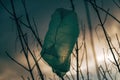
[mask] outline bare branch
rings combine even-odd
[[[106,10],[100,7],[94,3],[89,1],[87,2],[91,3],[91,5],[95,6],[97,6],[95,7],[106,13],[115,20],[119,23],[120,23],[120,20],[119,20]]]
[[[114,0],[112,0],[115,5],[119,8],[120,8],[120,5]]]
[[[73,12],[75,9],[73,2],[73,0],[70,0],[70,1],[72,8]]]
[[[12,16],[13,16],[13,13],[9,11],[2,1],[3,0],[0,0],[0,3],[5,10]]]
[[[22,76],[21,75],[22,80],[24,80],[26,79]]]
[[[105,28],[100,16],[100,14],[97,8],[99,7],[97,6],[95,0],[94,1],[94,3],[90,2],[94,10],[96,11],[98,18],[99,21],[103,30],[105,37],[111,52],[114,59],[114,60],[119,72],[120,72],[120,68],[114,53],[111,46],[110,41],[108,37],[108,35]],[[107,13],[108,13],[108,12],[107,11]]]
[[[30,70],[23,65],[10,56],[8,52],[6,52],[7,55],[10,59],[23,68],[27,71],[28,71]]]
[[[67,79],[71,80],[69,76],[66,74]]]
[[[117,33],[116,36],[118,43],[120,49],[120,43]]]

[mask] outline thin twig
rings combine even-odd
[[[115,5],[119,8],[120,8],[120,5],[114,0],[112,0]]]
[[[78,44],[78,40],[76,43],[76,56],[77,54],[76,59],[76,63],[77,61],[76,65],[77,63],[77,80],[79,80],[79,53]]]
[[[86,60],[87,72],[87,80],[89,80],[89,68],[88,65],[89,67],[88,62],[88,54],[86,44],[86,42],[84,42],[84,47],[86,55]]]
[[[30,70],[23,65],[17,61],[12,57],[10,56],[8,52],[6,52],[7,55],[10,59],[23,68],[27,71],[28,71]]]
[[[21,75],[22,80],[24,80],[26,79],[22,76]]]
[[[106,76],[106,72],[104,70],[102,66],[101,66],[98,68],[100,72],[103,77],[103,79],[108,80]]]
[[[91,5],[96,6],[96,8],[97,8],[106,13],[115,20],[119,23],[120,23],[120,20],[119,20],[106,10],[100,7],[94,3],[87,0]]]
[[[101,19],[99,12],[97,8],[97,6],[95,2],[95,0],[94,0],[94,4],[91,3],[93,2],[90,2],[92,5],[97,14],[98,18],[102,28],[107,42],[113,57],[116,65],[118,69],[119,73],[120,72],[120,68],[115,56],[111,46],[110,43],[110,41],[109,41],[107,33],[105,27],[104,29],[104,25]]]
[[[25,25],[26,26],[31,30],[37,40],[41,47],[42,47],[42,44],[39,38],[32,27],[29,17],[29,15],[26,7],[25,2],[26,1],[22,0],[23,6],[25,10],[25,13],[27,21],[29,26]],[[20,22],[21,22],[21,21],[20,20]],[[23,23],[23,22],[22,21],[22,23]]]
[[[74,76],[70,70],[70,73],[73,80],[75,80],[74,77]]]
[[[120,41],[117,34],[116,35],[116,36],[119,47],[120,49]]]
[[[103,48],[104,59],[105,67],[108,74],[111,80],[113,80],[113,79],[108,69],[108,66],[106,62],[105,52]]]
[[[28,50],[33,58],[33,60],[34,60],[39,73],[39,75],[40,75],[42,80],[44,80],[44,78],[41,70],[37,61],[29,47],[25,40],[24,41],[26,46]],[[34,37],[36,35],[36,38],[38,38],[32,27],[31,24],[29,17],[29,14],[28,14],[25,2],[25,0],[22,0],[23,6],[25,10],[25,13],[28,24],[31,29],[33,33],[34,35],[35,33]],[[24,37],[23,38],[24,40]],[[42,45],[41,44],[41,46],[42,46]]]
[[[79,50],[78,45],[78,41],[76,41],[76,61],[77,67],[76,65],[77,69],[77,80],[79,80]],[[73,3],[73,0],[70,0],[71,5],[72,7],[72,11],[75,11],[75,7]]]
[[[71,6],[73,11],[75,11],[75,6],[74,8],[73,0],[70,0]]]
[[[27,56],[26,52],[24,48],[24,45],[22,39],[23,37],[25,43],[26,42],[27,43],[25,39],[24,38],[24,36],[22,32],[21,27],[17,18],[17,17],[14,4],[13,0],[10,0],[12,8],[13,14],[13,16],[15,20],[16,26],[18,31],[20,42],[24,52],[24,54],[26,58],[28,65],[30,74],[32,79],[34,80],[34,78],[33,74],[31,70],[31,66]],[[22,37],[21,36],[22,34]]]
[[[10,9],[7,9],[7,8],[2,1],[3,0],[0,0],[0,3],[5,10],[12,16],[13,16],[13,13],[8,10]]]
[[[67,79],[71,80],[69,76],[66,74]]]
[[[84,76],[81,69],[80,70],[79,72],[81,73],[82,80],[84,80]]]
[[[90,15],[89,7],[88,6],[88,2],[87,4],[86,0],[84,0],[84,3],[86,11],[87,20],[89,28],[90,36],[90,41],[92,49],[93,55],[94,58],[96,71],[98,79],[101,80],[101,79],[98,69],[98,63],[96,54],[95,49],[93,36],[93,32],[91,20]]]

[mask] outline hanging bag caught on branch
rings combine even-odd
[[[70,58],[71,60],[70,56],[74,47],[75,43],[77,40],[79,33],[78,21],[76,13],[74,11],[61,8],[58,8],[53,14],[51,18],[50,25],[49,23],[49,28],[47,32],[45,37],[44,42],[41,53],[42,57],[52,68],[53,72],[55,72],[58,76],[62,77],[67,73],[65,72],[69,71],[70,65]]]

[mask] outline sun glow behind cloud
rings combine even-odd
[[[102,30],[100,28],[98,31],[99,40],[97,37],[95,32],[94,35],[94,39],[95,51],[97,56],[95,57],[97,57],[98,65],[103,65],[101,66],[105,67],[104,59],[104,55],[105,55],[105,59],[107,64],[110,65],[109,68],[116,68],[116,66],[115,65],[111,63],[111,61],[114,62],[113,55],[112,57],[111,51],[110,51],[106,41]],[[30,76],[29,75],[24,69],[23,69],[17,65],[13,63],[9,65],[14,65],[10,67],[14,67],[14,69],[10,68],[7,68],[5,69],[3,74],[1,76],[0,74],[0,79],[5,80],[11,77],[12,77],[13,80],[18,74],[17,80],[22,75]],[[111,38],[111,40],[113,44],[118,51],[119,54],[120,52],[120,48],[115,35],[117,32],[119,38],[120,36],[120,31],[119,33],[120,28],[118,24],[114,23],[110,26],[109,27],[108,32]],[[86,39],[87,46],[88,58],[89,56],[88,61],[90,74],[94,77],[95,74],[96,76],[95,70],[95,66],[93,56],[91,49],[90,42],[89,44],[89,39],[87,39],[88,38],[89,38],[88,34],[86,34],[87,38],[86,36],[87,41]],[[52,69],[41,59],[39,62],[41,69],[43,73],[43,74],[47,76],[47,78],[53,78],[55,74],[53,74]],[[24,65],[27,66],[26,61],[23,55],[20,54],[22,53],[18,53],[18,56],[16,56],[16,59]],[[73,55],[71,60],[73,65],[74,66],[75,70],[72,69],[74,68],[71,68],[71,71],[73,71],[73,74],[75,77],[76,73],[75,71],[76,69],[76,62],[75,56],[74,58]],[[85,75],[86,73],[86,64],[85,59],[82,63],[81,67],[80,68]],[[39,56],[40,52],[40,48],[38,51],[36,48],[37,47],[33,47],[34,50],[35,48],[35,52],[36,56]],[[82,54],[83,56],[83,51],[80,50],[79,53],[79,62],[81,62]],[[30,56],[29,58],[31,62],[31,65],[35,64],[34,63],[32,58]],[[36,69],[35,71],[35,75],[37,73]],[[84,60],[85,58],[85,53],[84,55]],[[10,62],[5,62],[6,64]],[[16,70],[15,67],[18,67]],[[116,54],[116,58],[118,58],[117,56]],[[78,41],[81,42],[81,40]],[[66,73],[69,74],[69,73],[70,72]],[[114,71],[113,74],[115,73]]]
[[[105,46],[104,42],[99,42],[97,38],[94,39],[96,39],[95,42],[95,49],[97,56],[97,60],[99,64],[97,65],[102,65],[104,68],[105,63],[104,62],[104,55],[105,53],[105,58],[106,62],[108,65],[112,65],[110,61],[114,62],[113,56],[112,55],[110,51],[110,49],[109,51],[107,46],[106,48],[106,44]],[[88,58],[89,56],[88,61],[90,74],[94,77],[95,74],[96,76],[95,70],[95,66],[93,58],[93,55],[90,47],[89,45],[89,49],[87,46],[88,51],[87,49],[88,53]],[[42,61],[44,60],[40,60],[39,62],[41,69],[43,73],[43,74],[47,76],[47,78],[53,78],[55,74],[54,75],[51,69],[47,64]],[[4,72],[6,72],[2,75],[1,79],[5,80],[5,78],[10,77],[12,75],[17,74],[15,73],[19,74],[17,73],[20,71],[16,72],[9,69],[5,70]],[[16,59],[18,59],[18,61],[25,65],[26,66],[27,66],[26,62],[24,61],[26,61],[23,55],[19,56],[21,55],[17,56]],[[82,72],[84,72],[85,75],[86,73],[86,63],[87,62],[83,61],[80,70],[81,68]],[[75,69],[76,69],[76,61],[75,57],[72,56],[72,64],[73,64]],[[111,41],[114,43],[114,46],[117,46],[116,48],[118,48],[118,44],[117,43],[116,39],[115,38]],[[82,51],[80,51],[79,54],[79,59],[81,63],[82,54],[83,55]],[[71,68],[71,72],[72,70],[73,72],[74,77],[76,75],[75,70],[72,69],[74,68]],[[31,61],[31,65],[35,64],[34,63],[32,58],[31,57],[29,58]],[[38,57],[40,52],[40,51],[35,50],[37,51],[35,53]],[[24,74],[24,72],[21,74],[20,72],[21,76],[23,74],[23,75],[27,73],[25,72]],[[20,68],[23,72],[24,70],[21,68]],[[115,33],[116,31],[118,29],[115,29]],[[20,75],[17,76],[20,78]],[[67,74],[69,75],[69,71]],[[10,76],[5,75],[7,74]],[[14,64],[13,64],[13,65],[17,66]],[[36,70],[35,73],[37,72]],[[104,48],[104,52],[103,50]],[[9,75],[10,73],[11,75]]]
[[[103,32],[101,28],[99,28],[98,31],[99,41],[96,35],[96,33],[94,33],[94,38],[95,36],[94,40],[95,50],[97,56],[95,57],[97,57],[98,65],[103,65],[101,66],[105,67],[104,59],[104,55],[105,53],[105,58],[106,62],[109,66],[109,68],[116,68],[116,66],[115,65],[111,63],[111,61],[114,62],[113,55],[112,57],[111,51],[110,51],[104,36]],[[2,74],[1,76],[0,74],[0,80],[6,80],[12,78],[10,79],[14,80],[16,79],[14,78],[21,79],[20,76],[23,75],[29,76],[29,74],[23,69],[17,65],[13,63],[9,64],[12,65],[13,69],[11,68],[6,68]],[[118,23],[114,22],[113,22],[107,27],[106,28],[108,31],[108,33],[110,36],[113,44],[120,54],[120,49],[116,39],[115,34],[118,33],[118,37],[120,37],[120,27]],[[95,66],[93,56],[93,52],[92,54],[91,47],[89,41],[89,40],[87,37],[86,40],[87,38],[86,42],[88,46],[87,45],[88,58],[89,56],[88,60],[90,75],[91,77],[92,75],[93,79],[96,74],[95,70]],[[55,74],[53,74],[52,69],[46,64],[48,63],[46,63],[41,59],[39,62],[41,69],[43,73],[43,74],[47,76],[47,78],[53,78]],[[23,55],[19,55],[15,58],[24,65],[27,66],[26,61]],[[76,77],[76,71],[75,73],[76,67],[76,61],[75,56],[73,59],[73,55],[71,60],[73,65],[75,69],[74,71],[72,67],[71,70],[74,76]],[[82,64],[80,68],[85,75],[86,75],[86,64],[85,60],[82,63]],[[82,51],[80,51],[79,54],[79,62],[81,62],[82,55],[83,55]],[[39,56],[40,52],[40,50],[36,50],[35,52],[36,56]],[[35,64],[34,63],[32,58],[30,56],[29,58],[31,62],[31,65]],[[37,73],[36,69],[35,71],[35,75]],[[72,76],[68,73],[70,72],[66,73],[70,76]],[[5,62],[6,64],[10,62]],[[88,37],[90,36],[87,36],[88,34],[85,35]],[[84,54],[84,59],[85,59],[85,55]],[[32,49],[36,49],[35,47]],[[20,53],[19,53],[17,54],[22,54]],[[1,62],[4,63],[4,62],[5,61]],[[116,57],[117,59],[117,54]],[[113,74],[115,73],[114,71]],[[42,28],[41,30],[43,30]],[[16,68],[17,67],[19,68]]]

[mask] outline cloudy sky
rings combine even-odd
[[[17,79],[20,80],[20,76],[24,74],[25,75],[27,74],[22,68],[18,66],[14,63],[6,56],[5,51],[7,51],[8,52],[18,60],[24,64],[25,64],[23,61],[23,55],[19,55],[19,47],[20,46],[16,45],[19,40],[17,38],[17,34],[16,27],[13,20],[10,19],[10,15],[5,11],[1,5],[0,6],[0,80],[6,80],[19,78]],[[29,14],[31,19],[34,17],[35,20],[38,26],[39,36],[43,42],[45,34],[46,33],[48,28],[49,22],[51,18],[52,13],[58,8],[62,8],[71,9],[71,7],[70,0],[26,0],[26,5],[28,9]],[[97,29],[97,34],[94,32],[93,31],[94,35],[95,50],[97,54],[97,57],[99,65],[102,65],[103,61],[103,48],[105,48],[105,52],[111,54],[109,50],[107,50],[108,48],[104,35],[101,28],[99,26]],[[120,26],[115,20],[110,17],[108,17],[106,22],[105,27],[107,30],[116,48],[118,48],[118,45],[115,36],[116,32],[118,35],[119,38],[120,36],[120,31],[119,33],[120,27]],[[80,25],[81,21],[85,24],[87,29],[88,29],[86,16],[85,9],[84,5],[83,0],[73,0],[74,2],[76,12],[78,16],[79,23]],[[120,9],[114,4],[113,4],[112,0],[102,0],[97,0],[97,2],[99,6],[104,5],[102,7],[107,10],[109,7],[110,9],[110,13],[114,15],[119,21],[120,19],[120,15],[119,17]],[[97,16],[95,12],[92,8],[91,5],[89,5],[91,17],[92,24],[94,30],[99,23]],[[15,5],[17,13],[18,16],[22,16],[24,17],[24,10],[22,5],[21,0],[14,0]],[[94,69],[89,72],[91,72],[91,76],[94,76],[95,69],[94,64],[91,64],[91,62],[95,62],[93,60],[91,48],[87,48],[88,52],[90,53],[89,56],[89,67]],[[11,9],[10,0],[2,0],[7,8],[11,11]],[[89,34],[90,33],[86,32],[87,39],[86,42],[89,45],[86,47],[90,47],[89,38]],[[105,13],[101,11],[101,16],[103,20],[105,16]],[[44,65],[43,66],[42,68],[44,73],[48,73],[47,72],[44,68],[45,65],[42,64],[42,61],[40,64]],[[81,69],[86,71],[85,65],[85,61],[82,66]],[[110,54],[107,57],[112,60],[113,60]],[[82,34],[80,34],[80,37],[79,42],[80,41]],[[40,48],[37,53],[38,55],[40,51]],[[97,36],[98,34],[99,38]],[[102,1],[103,1],[103,5],[102,2]],[[82,55],[81,53],[80,56]],[[24,18],[22,19],[24,20]],[[92,72],[93,70],[93,74]],[[80,58],[81,60],[81,57]],[[108,62],[109,64],[109,61]],[[16,77],[17,76],[19,77]]]

